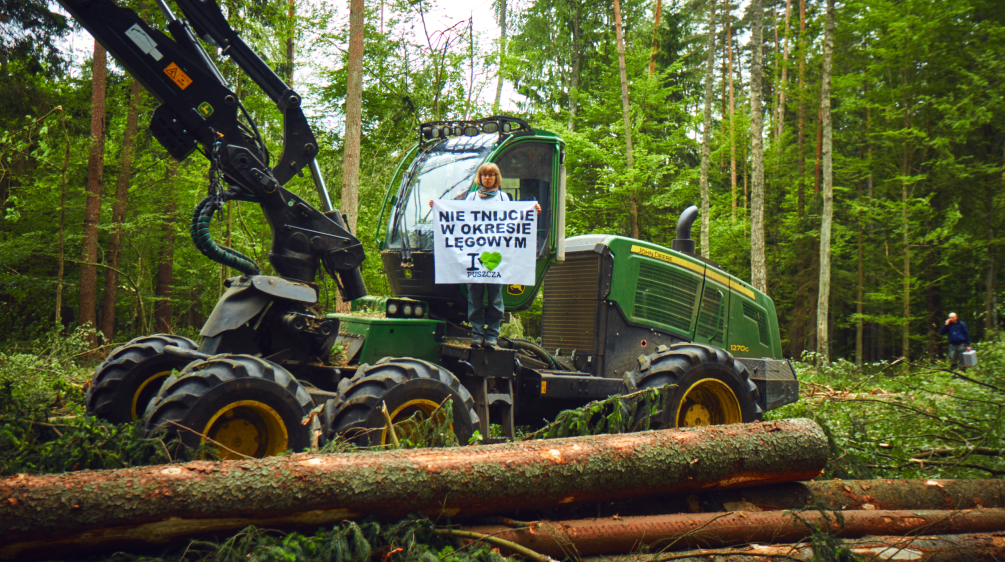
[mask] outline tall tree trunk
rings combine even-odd
[[[507,0],[496,0],[496,6],[498,23],[500,28],[500,36],[498,48],[498,61],[499,69],[497,77],[497,85],[493,109],[493,113],[498,113],[500,104],[504,80],[503,73],[503,67],[505,58],[507,37]]]
[[[656,0],[652,41],[650,60],[649,75],[652,76],[655,72],[655,59],[657,52],[657,43],[662,7],[662,0]]]
[[[805,156],[804,152],[805,134],[805,61],[806,57],[805,24],[806,0],[800,0],[799,54],[798,67],[798,121],[797,144],[797,216],[802,217],[804,213],[804,188]]]
[[[822,115],[822,103],[819,108],[817,127],[814,179],[814,202],[819,198],[821,185],[822,161],[822,142],[823,138]]]
[[[157,275],[155,291],[154,320],[157,331],[161,333],[170,333],[172,315],[171,300],[173,288],[174,227],[177,207],[175,194],[178,171],[178,163],[169,158],[165,194],[166,198],[162,245],[159,262],[157,266]]]
[[[764,219],[764,169],[762,135],[763,131],[762,88],[763,60],[763,0],[752,0],[750,7],[753,12],[751,45],[753,50],[750,73],[751,127],[752,178],[751,193],[751,260],[752,284],[757,290],[767,293]]]
[[[820,269],[817,311],[817,344],[818,362],[829,362],[830,341],[829,336],[829,305],[831,278],[831,267],[830,262],[833,209],[833,166],[831,110],[831,74],[832,70],[835,16],[834,0],[827,0],[825,31],[823,50],[823,66],[821,80],[821,106],[823,137],[823,211],[821,223],[820,254]]]
[[[288,86],[292,87],[294,82],[295,58],[295,42],[296,26],[295,22],[296,12],[296,0],[288,0],[288,14],[289,34],[286,40],[286,57],[287,73],[286,77]]]
[[[995,191],[988,190],[986,208],[987,215],[986,226],[986,233],[988,249],[988,262],[985,277],[985,338],[990,337],[997,329],[995,280],[996,260],[994,217],[994,205]]]
[[[902,212],[903,246],[903,318],[901,352],[905,364],[910,364],[910,302],[911,290],[910,219],[909,203],[910,193],[908,176],[911,170],[910,161],[910,151],[907,135],[903,142],[902,167],[901,173],[902,181]],[[909,106],[906,96],[906,85],[907,79],[905,70],[903,87],[905,92],[903,102],[903,126],[906,135],[910,127]]]
[[[65,267],[65,243],[66,189],[66,174],[70,159],[71,141],[65,125],[65,113],[60,108],[60,125],[66,144],[64,159],[60,176],[60,209],[58,229],[58,266],[55,305],[55,323],[58,333],[62,328],[62,303]]]
[[[143,88],[137,80],[131,82],[130,96],[120,158],[119,174],[116,180],[116,189],[113,207],[112,230],[109,239],[107,258],[108,268],[105,273],[105,284],[102,304],[101,331],[106,341],[112,341],[116,323],[116,310],[123,228],[126,212],[133,154],[138,121],[139,105]]]
[[[106,72],[107,66],[105,49],[95,39],[93,52],[92,95],[90,130],[91,141],[88,159],[87,193],[85,206],[82,242],[79,325],[97,329],[96,307],[97,301],[97,268],[96,264],[98,253],[98,226],[100,218],[104,157]],[[88,340],[92,349],[98,346],[98,339],[96,334]]]
[[[856,297],[856,312],[855,361],[856,365],[860,370],[863,364],[864,345],[864,322],[862,317],[864,312],[864,251],[863,228],[863,213],[860,205],[857,215],[857,274]],[[859,206],[862,202],[862,183],[860,179],[857,183],[857,191]]]
[[[582,3],[576,1],[572,21],[572,42],[571,67],[570,77],[568,117],[567,129],[571,131],[575,130],[575,121],[578,111],[578,105],[577,100],[581,69],[582,50],[581,31],[581,23]]]
[[[785,33],[783,39],[783,51],[781,73],[781,80],[779,86],[779,103],[776,136],[780,139],[783,133],[786,109],[786,97],[788,74],[789,50],[790,27],[791,5],[791,0],[786,0],[785,19]]]
[[[726,16],[727,22],[726,39],[729,73],[729,118],[731,185],[731,224],[736,224],[737,206],[737,166],[736,149],[735,126],[735,105],[734,82],[733,57],[731,23],[731,14],[727,13]]]
[[[780,65],[780,44],[778,30],[777,5],[772,4],[772,23],[774,38],[774,49],[772,53],[774,64],[772,70],[772,76],[775,82],[773,83],[772,94],[773,99],[771,113],[771,126],[769,129],[769,136],[775,134],[777,127],[779,100],[779,94],[780,88],[778,84],[779,77],[778,72]]]
[[[708,7],[709,13],[708,22],[707,63],[705,81],[705,91],[700,171],[701,225],[701,256],[709,259],[709,227],[710,203],[708,177],[711,137],[711,117],[714,74],[714,60],[716,45],[716,9],[715,0],[710,0]]]
[[[362,87],[362,72],[364,41],[364,22],[365,8],[363,0],[350,0],[350,33],[347,72],[347,86],[343,176],[340,211],[347,216],[349,230],[355,234],[358,218],[358,199],[360,156]]]
[[[631,170],[633,166],[633,155],[630,114],[630,108],[623,33],[619,0],[614,0],[614,8],[616,28],[616,35],[620,74],[622,101],[622,109],[625,133],[626,159],[626,169]],[[633,186],[628,186],[629,198],[629,217],[631,234],[631,238],[639,238],[638,211],[638,205]]]

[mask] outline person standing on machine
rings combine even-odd
[[[493,346],[497,344],[504,311],[502,284],[480,283],[469,283],[468,288],[468,320],[472,327],[472,347]],[[464,200],[469,201],[494,202],[511,202],[510,195],[500,189],[502,182],[501,170],[495,163],[485,163],[480,166],[476,174],[477,189],[468,193]],[[534,206],[537,213],[543,212],[540,204],[535,202]],[[434,201],[430,201],[430,207]]]

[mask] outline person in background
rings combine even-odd
[[[951,312],[943,327],[940,328],[939,335],[947,335],[949,344],[950,371],[954,370],[958,363],[965,372],[966,367],[962,363],[962,352],[971,350],[969,334],[968,329],[965,323],[959,320],[956,312]]]
[[[502,284],[482,284],[470,283],[468,287],[468,320],[472,327],[472,347],[491,347],[497,344],[504,311]],[[464,200],[469,201],[496,202],[506,202],[511,201],[510,195],[500,189],[502,181],[501,171],[495,163],[485,163],[480,166],[476,175],[476,183],[479,189],[469,192]],[[542,210],[539,203],[535,203],[535,210],[540,214]],[[484,306],[487,297],[488,307]],[[431,207],[434,201],[429,201]]]

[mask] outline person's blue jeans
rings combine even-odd
[[[472,329],[475,337],[490,340],[498,338],[504,311],[504,306],[502,290],[503,285],[498,284],[468,284],[468,320],[472,325]],[[483,303],[487,292],[488,307]]]

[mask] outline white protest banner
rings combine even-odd
[[[508,202],[491,202],[452,200],[433,201],[435,280],[437,284],[483,283],[515,285],[534,285],[537,235],[537,214],[534,201]]]

